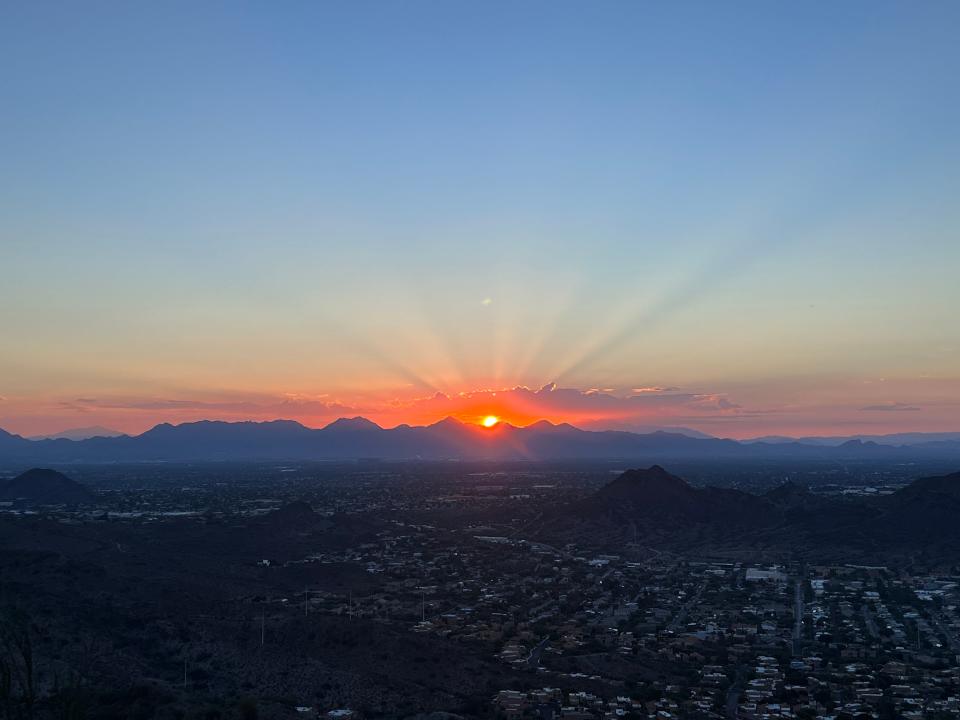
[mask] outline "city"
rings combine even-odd
[[[829,556],[819,563],[796,548],[752,553],[748,546],[711,554],[677,552],[645,544],[642,536],[611,550],[590,540],[556,546],[542,538],[543,516],[583,502],[617,477],[615,469],[582,465],[362,464],[80,468],[77,473],[95,487],[95,500],[75,507],[7,501],[0,516],[0,539],[5,547],[1,590],[8,602],[27,592],[39,619],[56,607],[58,622],[42,623],[34,638],[36,685],[46,704],[88,702],[116,672],[137,673],[134,687],[153,712],[196,713],[212,702],[226,714],[257,711],[263,717],[407,717],[444,713],[469,717],[606,718],[774,718],[919,718],[960,716],[960,619],[957,565],[864,565]],[[894,476],[889,486],[861,488],[859,497],[903,491],[907,478]],[[831,474],[825,492],[838,493]]]

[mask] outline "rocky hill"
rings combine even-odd
[[[48,469],[34,468],[0,484],[0,500],[15,501],[21,504],[38,505],[73,505],[82,504],[92,501],[94,496],[86,487],[59,472]]]

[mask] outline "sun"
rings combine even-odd
[[[499,417],[493,415],[489,415],[484,417],[481,424],[485,427],[490,428],[494,426],[500,422]]]

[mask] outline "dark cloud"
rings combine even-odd
[[[876,411],[884,412],[889,411],[921,411],[920,407],[900,402],[891,402],[882,404],[870,405],[860,408],[861,411],[867,411],[871,412]]]
[[[164,412],[191,411],[218,413],[259,415],[276,413],[281,415],[285,412],[292,415],[315,414],[329,415],[339,413],[355,413],[357,408],[339,403],[293,397],[295,398],[271,398],[260,400],[219,400],[213,401],[189,399],[141,398],[113,398],[107,399],[79,398],[74,401],[62,401],[60,406],[80,412],[89,412],[93,410],[131,410]]]

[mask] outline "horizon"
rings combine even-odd
[[[91,8],[9,6],[0,25],[0,85],[10,109],[0,120],[0,265],[5,271],[0,288],[0,426],[27,437],[95,424],[134,434],[160,422],[289,418],[317,427],[341,416],[363,415],[385,426],[497,415],[518,426],[541,418],[590,430],[678,426],[726,438],[944,432],[960,427],[959,266],[960,117],[958,4],[847,3],[843,7],[766,5],[661,7],[616,3],[598,9],[551,3],[462,7],[422,1],[398,7],[291,4],[285,8],[173,5],[153,8],[110,2]]]
[[[392,430],[400,428],[428,428],[452,421],[464,426],[474,428],[480,433],[493,431],[500,428],[526,429],[545,424],[551,427],[567,426],[585,432],[604,432],[609,430],[583,428],[568,422],[553,422],[545,418],[530,421],[523,424],[517,424],[496,416],[489,416],[467,420],[450,415],[428,423],[420,424],[400,423],[393,425],[382,425],[364,416],[342,416],[321,425],[312,425],[290,418],[277,418],[257,420],[224,420],[204,418],[174,422],[165,421],[152,424],[140,431],[120,434],[136,437],[162,426],[178,427],[208,423],[235,424],[253,424],[292,423],[309,430],[325,430],[344,422],[363,421],[370,424],[379,430]],[[660,433],[685,435],[694,439],[708,439],[742,441],[751,441],[781,438],[796,441],[807,439],[842,439],[861,436],[884,437],[913,434],[930,436],[960,434],[960,430],[917,433],[912,431],[889,433],[857,433],[826,435],[793,436],[773,434],[737,438],[711,434],[683,426],[652,426],[647,428],[619,429],[612,430],[636,434],[647,434]],[[89,427],[70,427],[44,435],[20,436],[30,440],[40,440],[82,430],[96,430],[119,433],[116,429],[99,426]],[[88,438],[82,437],[66,439],[81,440]],[[5,428],[0,427],[0,431],[10,432]],[[99,437],[92,434],[87,437]]]
[[[803,437],[843,437],[855,435],[886,435],[906,433],[947,433],[960,431],[950,412],[944,420],[905,423],[896,419],[899,415],[916,416],[922,409],[891,402],[856,408],[861,413],[880,417],[827,424],[814,418],[809,424],[801,417],[771,425],[766,422],[772,411],[747,411],[723,395],[701,395],[676,388],[643,388],[622,396],[594,389],[559,388],[553,382],[536,390],[520,386],[498,390],[484,390],[448,395],[438,392],[433,395],[377,405],[350,404],[303,398],[284,398],[258,406],[257,401],[219,402],[153,399],[128,405],[82,397],[69,402],[71,409],[67,416],[78,418],[72,423],[61,414],[39,418],[0,416],[0,428],[23,437],[45,436],[95,426],[129,435],[138,435],[160,424],[180,424],[204,421],[249,422],[294,421],[313,429],[321,429],[338,420],[361,417],[387,429],[402,425],[427,426],[449,417],[469,425],[480,425],[485,417],[493,414],[501,421],[521,428],[542,421],[594,431],[615,430],[639,433],[676,429],[691,431],[715,437],[742,440],[766,436]],[[318,406],[324,415],[316,417]]]

